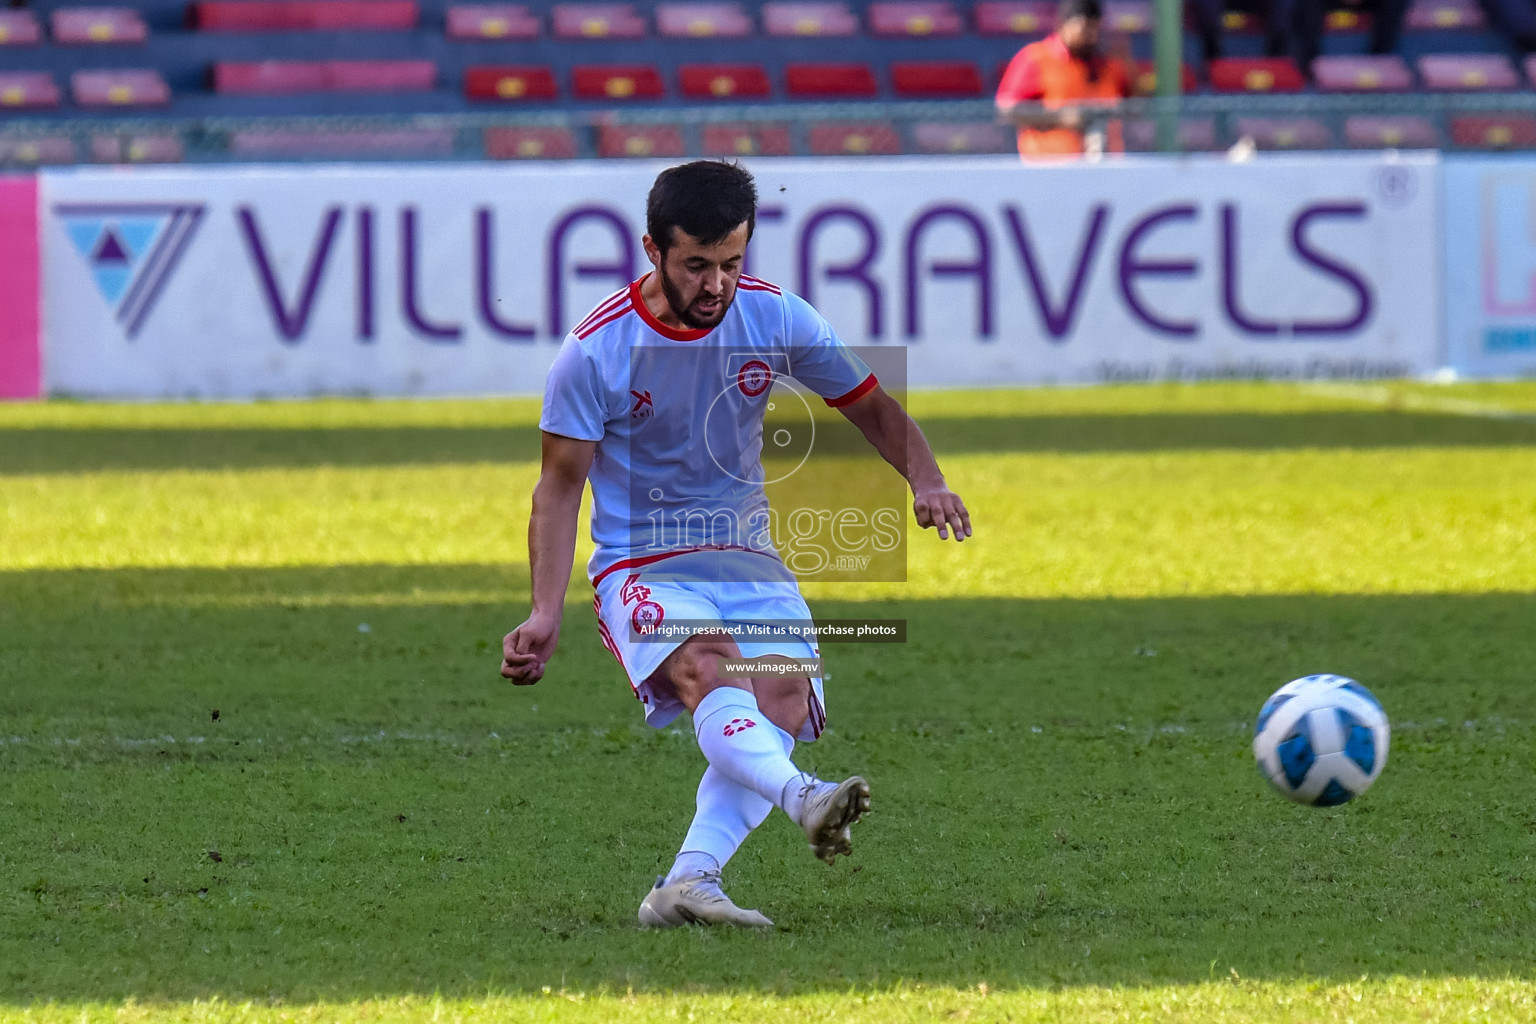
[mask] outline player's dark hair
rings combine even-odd
[[[1080,17],[1096,21],[1102,19],[1102,8],[1099,0],[1061,0],[1057,9],[1057,23],[1061,24],[1076,17]]]
[[[677,227],[705,245],[718,244],[742,223],[747,223],[749,238],[754,228],[757,191],[751,174],[737,164],[710,160],[701,160],[669,168],[658,175],[647,198],[647,232],[664,255],[673,243],[672,227]]]

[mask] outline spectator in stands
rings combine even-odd
[[[1206,62],[1222,56],[1223,15],[1228,8],[1247,10],[1263,17],[1266,23],[1266,55],[1273,57],[1292,57],[1299,68],[1310,76],[1311,65],[1319,52],[1329,10],[1342,10],[1370,16],[1372,24],[1369,50],[1370,54],[1390,54],[1396,52],[1410,0],[1260,0],[1255,4],[1228,4],[1221,0],[1191,0],[1191,10]],[[1487,5],[1500,4],[1531,6],[1531,0],[1480,0]],[[1532,13],[1532,25],[1536,29],[1536,13]]]
[[[1116,121],[1090,126],[1095,114],[1131,95],[1131,77],[1127,61],[1099,53],[1102,12],[1099,0],[1062,0],[1058,9],[1057,28],[1051,35],[1020,50],[1005,71],[995,99],[1001,118],[1018,126],[1018,148],[1024,159],[1072,157],[1095,151],[1123,152],[1120,127]]]
[[[1478,0],[1491,25],[1525,53],[1536,53],[1536,4],[1529,0]]]

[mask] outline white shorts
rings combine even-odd
[[[811,622],[811,615],[793,578],[734,582],[702,582],[674,571],[670,558],[661,564],[607,572],[598,578],[594,603],[601,639],[626,672],[636,698],[643,703],[647,725],[661,729],[687,710],[679,699],[653,691],[649,679],[666,658],[689,637],[685,635],[655,639],[638,639],[636,634],[643,624],[680,620],[700,620],[719,624],[773,621]],[[819,658],[819,648],[813,638],[786,637],[763,643],[737,641],[744,658],[778,655],[794,658]],[[812,676],[807,722],[796,739],[805,743],[818,737],[826,724],[823,679]]]

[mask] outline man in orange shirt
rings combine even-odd
[[[1057,30],[1046,38],[1023,47],[1006,68],[995,99],[1001,117],[1019,126],[1018,147],[1024,159],[1073,157],[1085,153],[1084,112],[1086,108],[1112,106],[1132,94],[1130,71],[1124,61],[1099,54],[1099,43],[1102,14],[1099,0],[1063,0],[1058,9]],[[1124,151],[1119,122],[1107,123],[1102,148],[1113,153]]]

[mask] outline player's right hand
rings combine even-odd
[[[545,668],[557,645],[559,633],[559,621],[550,622],[534,615],[504,637],[501,675],[517,685],[533,685],[542,678]]]

